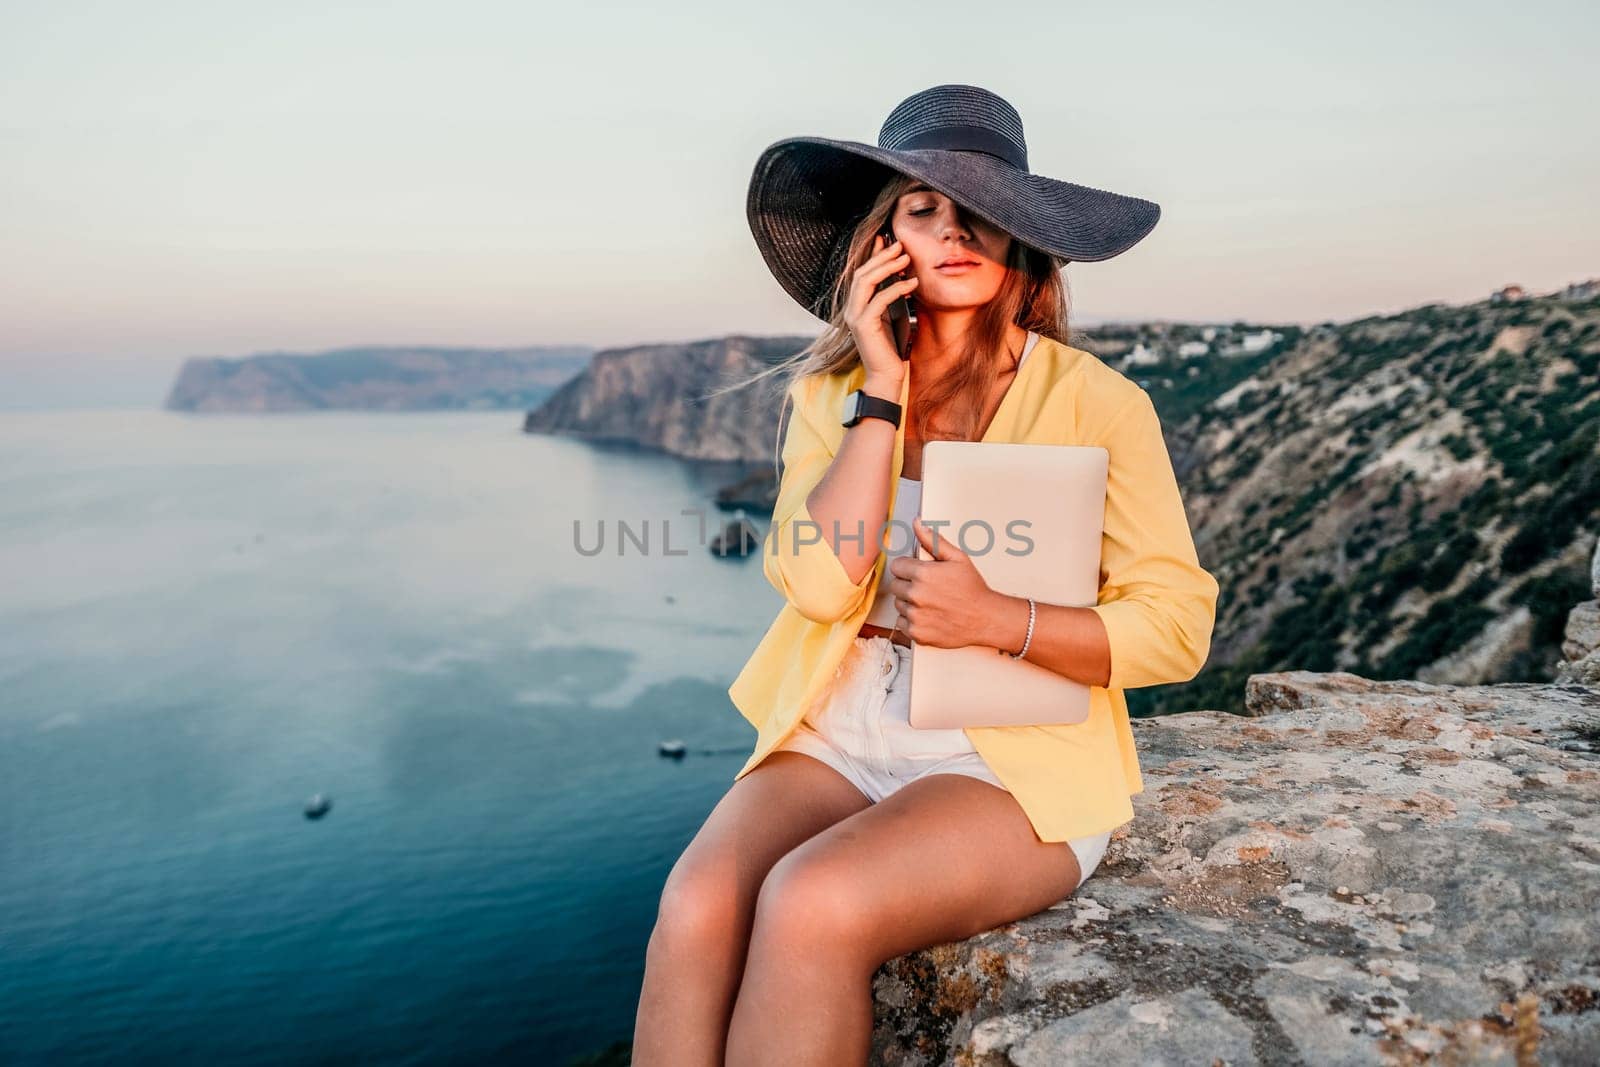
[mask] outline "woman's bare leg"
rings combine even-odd
[[[633,1041],[632,1062],[643,1067],[722,1064],[728,1024],[741,975],[759,888],[773,864],[792,848],[819,831],[868,806],[867,797],[835,770],[801,752],[777,751],[732,786],[713,809],[668,876],[649,943]]]
[[[871,978],[881,964],[911,951],[965,938],[1037,912],[1073,894],[1079,878],[1078,860],[1066,842],[1041,843],[1016,800],[1006,791],[973,777],[943,773],[926,776],[809,838],[777,861],[761,886],[747,960],[728,1033],[728,1065],[843,1065],[867,1062],[873,1021]]]

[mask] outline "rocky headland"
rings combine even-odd
[[[718,389],[746,379],[799,352],[810,340],[803,337],[752,337],[740,335],[693,342],[642,345],[598,351],[585,371],[524,417],[525,432],[559,434],[594,441],[629,444],[694,460],[742,461],[772,467],[778,456],[777,419],[781,399],[775,375],[755,385],[714,396]]]
[[[584,346],[542,346],[522,348],[358,347],[310,354],[266,353],[236,358],[190,358],[184,363],[164,405],[167,410],[212,413],[259,413],[333,410],[400,411],[520,409],[541,402],[585,367],[593,350]]]

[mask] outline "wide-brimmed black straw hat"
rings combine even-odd
[[[1157,202],[1030,173],[1022,120],[1016,109],[997,94],[969,84],[944,84],[918,92],[895,106],[881,127],[877,145],[813,136],[788,137],[767,147],[756,162],[747,194],[747,217],[762,256],[783,288],[811,313],[826,321],[830,289],[843,267],[849,236],[893,172],[915,177],[1018,240],[1061,261],[1103,261],[1125,252],[1152,231],[1161,213]]]

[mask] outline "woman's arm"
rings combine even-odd
[[[1085,685],[1108,687],[1111,675],[1111,651],[1107,631],[1096,611],[1090,608],[1036,602],[1033,634],[1025,659]],[[1027,598],[994,593],[995,600],[987,610],[987,639],[981,642],[1014,654],[1021,649],[1026,638],[1029,618]]]
[[[871,571],[881,552],[880,536],[888,516],[893,453],[897,434],[896,426],[880,418],[864,418],[854,426],[845,429],[842,444],[823,477],[807,497],[807,509],[814,520],[821,524],[825,542],[836,553],[852,582],[859,581]],[[874,379],[870,374],[861,389],[865,394],[898,403],[903,380]]]
[[[1111,656],[1109,687],[1123,689],[1188,681],[1198,674],[1208,657],[1220,585],[1215,578],[1200,565],[1158,416],[1149,395],[1142,391],[1113,418],[1103,441],[1110,455],[1098,604],[1092,608],[1106,630]]]
[[[809,401],[814,383],[802,378],[790,388],[791,414],[782,451],[783,473],[763,556],[763,570],[769,581],[802,614],[814,621],[832,623],[847,616],[864,602],[880,547],[879,536],[887,516],[895,427],[883,420],[869,418],[844,431],[844,438],[836,456],[829,448],[814,420],[841,414],[815,411]],[[868,394],[898,401],[901,383],[870,376],[864,388]]]

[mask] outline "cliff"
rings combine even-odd
[[[561,434],[599,441],[625,443],[699,460],[728,460],[772,464],[777,455],[777,420],[781,398],[774,379],[718,396],[709,396],[710,391],[743,379],[799,352],[810,340],[803,337],[753,337],[739,335],[696,342],[644,345],[598,352],[585,370],[525,417],[525,432]]]
[[[1136,819],[1116,832],[1099,871],[1073,896],[1025,921],[889,961],[875,977],[874,1063],[1047,1066],[1088,1060],[1108,1064],[1590,1064],[1600,1056],[1600,702],[1600,689],[1553,685],[1445,686],[1296,671],[1251,677],[1243,716],[1201,710],[1135,721],[1147,789],[1135,798]]]
[[[1211,1064],[1592,1064],[1600,1059],[1600,526],[1600,299],[1552,297],[1427,308],[1309,329],[1146,325],[1103,329],[1073,342],[1129,373],[1157,400],[1201,558],[1223,587],[1210,663],[1193,684],[1129,692],[1136,710],[1174,712],[1133,720],[1146,784],[1092,879],[1077,893],[1037,916],[888,962],[875,976],[874,1063],[902,1065]],[[748,501],[762,492],[754,477],[729,494]]]
[[[543,346],[517,349],[395,347],[344,348],[316,354],[267,353],[238,358],[193,358],[185,361],[164,405],[168,411],[250,413],[343,409],[392,411],[517,409],[540,402],[584,367],[593,351],[583,346]]]
[[[1600,503],[1600,299],[1568,300],[1557,294],[1526,301],[1426,307],[1311,329],[1214,398],[1193,405],[1183,391],[1192,361],[1174,357],[1144,368],[1168,426],[1200,557],[1223,586],[1210,665],[1194,683],[1165,692],[1138,710],[1234,706],[1247,675],[1290,667],[1451,684],[1553,680],[1569,606],[1583,595]],[[1227,365],[1248,370],[1250,356]]]

